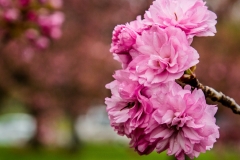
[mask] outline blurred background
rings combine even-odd
[[[116,69],[120,69],[120,64],[114,60],[109,50],[113,28],[118,24],[124,24],[135,19],[137,15],[143,15],[153,1],[151,0],[68,0],[61,3],[61,8],[57,7],[59,12],[64,13],[64,21],[61,27],[61,35],[59,30],[53,33],[59,33],[49,41],[39,41],[37,49],[29,46],[29,40],[18,38],[17,40],[5,35],[6,28],[0,31],[1,40],[0,51],[0,160],[11,160],[15,159],[22,160],[51,160],[73,160],[77,159],[88,160],[116,160],[124,158],[128,160],[174,159],[169,157],[162,154],[153,153],[148,156],[139,156],[133,150],[128,148],[128,139],[118,136],[110,127],[107,115],[105,111],[104,98],[110,96],[110,92],[105,89],[105,85],[113,80],[112,75]],[[192,45],[196,48],[200,55],[200,62],[197,67],[197,76],[202,83],[218,90],[233,98],[240,104],[240,0],[208,0],[207,5],[218,15],[217,34],[213,37],[195,38]],[[220,137],[212,150],[196,159],[240,159],[240,116],[233,114],[231,110],[218,104],[217,123],[220,127]],[[63,21],[63,16],[54,19],[58,22]],[[4,0],[0,0],[0,5],[4,4]],[[20,2],[28,2],[23,0]]]

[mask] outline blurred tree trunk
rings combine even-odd
[[[71,138],[70,136],[71,140],[70,138],[69,151],[72,152],[77,152],[81,146],[81,142],[78,136],[75,126],[77,117],[73,116],[73,114],[69,114],[68,112],[68,116],[67,116],[69,120],[70,126],[70,134]]]
[[[50,133],[49,135],[49,133],[51,129],[50,122],[46,120],[46,117],[44,112],[32,109],[31,110],[31,115],[35,118],[36,124],[36,128],[34,136],[32,138],[29,143],[33,148],[40,148],[46,146],[48,142],[47,141],[48,137],[52,134]],[[54,128],[55,127],[51,128],[54,129]],[[53,130],[52,132],[54,132]]]
[[[58,130],[58,122],[59,116],[58,109],[50,107],[52,105],[41,106],[41,101],[40,103],[36,103],[36,102],[30,105],[32,105],[33,106],[29,106],[30,114],[35,118],[36,124],[36,130],[35,134],[32,138],[29,143],[31,146],[35,148],[44,147],[48,146],[49,147],[58,147],[58,139],[59,135]]]
[[[41,118],[42,120],[41,115],[38,111],[37,111],[33,109],[30,109],[30,114],[35,118],[36,126],[35,134],[34,135],[29,142],[30,146],[34,148],[39,148],[45,145],[42,144],[41,135],[42,137],[41,128],[43,128],[39,126],[43,125],[40,123],[42,123]],[[31,108],[33,107],[28,107]]]

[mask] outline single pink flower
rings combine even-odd
[[[164,29],[157,27],[159,26],[154,25],[150,30],[143,31],[141,35],[137,37],[135,46],[133,44],[133,48],[130,52],[133,58],[133,59],[128,66],[128,69],[133,73],[137,75],[134,80],[138,80],[142,84],[148,86],[153,84],[165,82],[172,81],[179,78],[183,75],[184,71],[197,64],[199,56],[196,50],[190,46],[186,37],[183,31],[178,28],[172,27],[168,27]]]
[[[133,44],[135,44],[137,33],[132,29],[126,25],[117,25],[114,29],[113,31],[112,40],[110,51],[111,52],[113,53],[114,59],[122,63],[122,67],[125,68],[129,64],[132,59],[131,55],[129,54],[129,50],[131,49]]]
[[[149,119],[152,112],[152,107],[148,97],[147,92],[146,93],[147,88],[141,85],[136,81],[129,80],[130,74],[127,70],[120,70],[115,73],[114,77],[116,80],[106,85],[106,88],[110,89],[112,93],[111,98],[106,98],[105,102],[107,106],[107,110],[111,125],[120,135],[125,135],[129,137],[134,130],[138,128],[146,128],[148,125]]]
[[[217,16],[214,12],[208,10],[207,6],[205,6],[206,2],[204,2],[201,0],[157,0],[153,2],[153,3],[145,14],[144,16],[145,18],[145,22],[149,24],[156,24],[163,28],[170,26],[174,26],[179,28],[185,32],[189,39],[195,36],[212,36],[216,33],[216,29],[215,26],[217,22],[216,20]]]
[[[145,30],[149,29],[150,27],[149,25],[145,25],[142,20],[140,15],[139,17],[138,15],[137,19],[125,25],[118,25],[114,28],[112,37],[112,41],[110,51],[111,52],[113,53],[114,59],[122,63],[122,67],[124,68],[128,67],[127,66],[132,60],[134,56],[135,55],[131,55],[129,52],[132,48],[132,47],[136,42],[136,40],[137,36],[141,35],[141,33]]]
[[[156,94],[150,98],[153,105],[154,111],[151,118],[150,122],[148,126],[145,130],[146,135],[149,135],[149,143],[156,143],[156,149],[159,153],[167,149],[167,155],[174,155],[180,160],[184,159],[185,154],[191,158],[198,157],[199,153],[211,149],[219,136],[219,127],[215,124],[216,120],[214,116],[217,110],[216,106],[206,104],[205,96],[201,90],[195,90],[191,92],[190,86],[185,87],[185,89],[179,88],[179,85],[174,82],[170,82],[170,85],[163,86],[162,85],[163,89],[160,88]],[[170,89],[168,93],[164,93],[166,89]],[[139,148],[136,145],[135,148]],[[160,91],[163,90],[164,92]]]
[[[110,52],[115,53],[121,53],[128,52],[131,48],[133,44],[135,44],[136,39],[137,35],[137,33],[129,27],[128,27],[125,25],[117,25],[114,29],[113,31],[112,42],[110,50]]]

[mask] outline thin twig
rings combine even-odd
[[[223,105],[229,108],[236,114],[240,114],[240,106],[236,103],[234,99],[229,97],[225,95],[221,92],[219,92],[212,88],[208,86],[205,86],[199,82],[199,80],[194,76],[189,76],[191,77],[186,80],[180,79],[175,81],[179,84],[179,85],[184,86],[188,84],[189,85],[194,88],[200,89],[204,92],[205,96],[206,97],[211,99],[212,101],[221,103]]]

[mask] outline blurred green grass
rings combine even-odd
[[[158,160],[156,159],[163,160],[173,160],[173,157],[167,156],[165,152],[160,154],[158,154],[155,152],[147,156],[140,156],[131,149],[130,149],[125,145],[116,143],[96,144],[92,144],[88,143],[86,144],[82,144],[81,148],[76,152],[71,152],[66,150],[60,149],[48,149],[44,148],[40,149],[34,149],[26,147],[20,148],[6,148],[0,147],[0,160]],[[205,159],[214,160],[236,160],[240,159],[240,155],[236,152],[228,150],[219,151],[215,149],[199,156],[196,160],[207,160]]]

